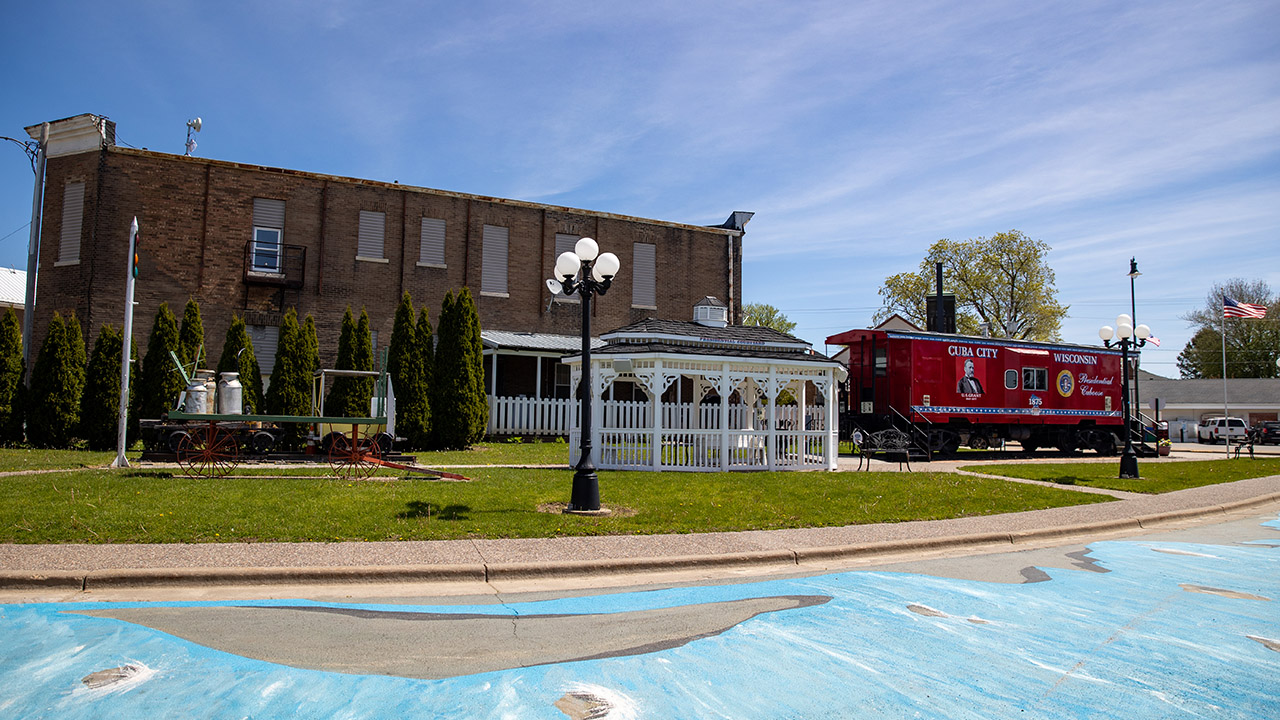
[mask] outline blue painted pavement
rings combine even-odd
[[[1091,543],[1091,556],[1106,573],[1046,568],[1050,581],[1011,585],[882,572],[853,572],[740,585],[682,588],[502,605],[453,606],[345,605],[296,600],[223,603],[115,603],[114,607],[254,605],[303,605],[443,613],[611,613],[779,595],[828,595],[826,604],[761,614],[722,633],[649,654],[547,665],[437,680],[344,674],[292,668],[212,650],[139,625],[66,612],[103,608],[107,603],[0,605],[0,718],[565,718],[557,703],[568,694],[595,703],[598,718],[813,718],[817,717],[1030,718],[1280,718],[1280,549],[1273,538],[1250,544],[1226,546],[1147,541],[1114,541]],[[97,688],[86,682],[95,672],[129,667]]]

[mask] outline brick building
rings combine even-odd
[[[386,348],[402,291],[410,291],[416,306],[428,305],[434,322],[446,291],[471,288],[484,329],[567,335],[580,333],[580,308],[575,299],[554,298],[544,283],[552,274],[556,256],[587,235],[621,259],[622,268],[606,298],[594,305],[593,327],[605,331],[649,317],[685,319],[694,303],[707,294],[727,299],[734,319],[741,317],[741,242],[746,213],[735,213],[720,227],[705,227],[373,181],[127,148],[114,144],[115,123],[96,115],[81,115],[49,123],[37,301],[32,346],[37,349],[54,311],[79,317],[90,344],[102,323],[122,324],[129,225],[135,215],[141,227],[141,272],[136,291],[135,341],[144,344],[157,306],[166,301],[178,316],[188,296],[201,303],[208,353],[216,357],[233,314],[244,314],[265,366],[270,367],[275,330],[288,306],[316,317],[322,364],[334,363],[342,315],[347,306],[368,309],[377,348]],[[42,125],[26,128],[37,139]]]

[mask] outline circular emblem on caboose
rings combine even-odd
[[[1057,391],[1063,397],[1067,397],[1071,396],[1074,390],[1074,379],[1070,370],[1062,370],[1058,375],[1056,379]]]

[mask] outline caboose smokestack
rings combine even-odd
[[[935,323],[935,329],[939,332],[947,332],[947,324],[945,320],[945,309],[943,299],[943,266],[942,262],[935,262],[936,286]]]

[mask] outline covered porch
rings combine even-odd
[[[567,436],[578,408],[576,401],[572,399],[573,389],[569,367],[559,362],[564,355],[581,351],[581,339],[577,336],[507,331],[485,331],[481,333],[483,347],[486,391],[490,412],[486,434],[492,436]],[[603,340],[593,339],[593,347],[604,347]]]

